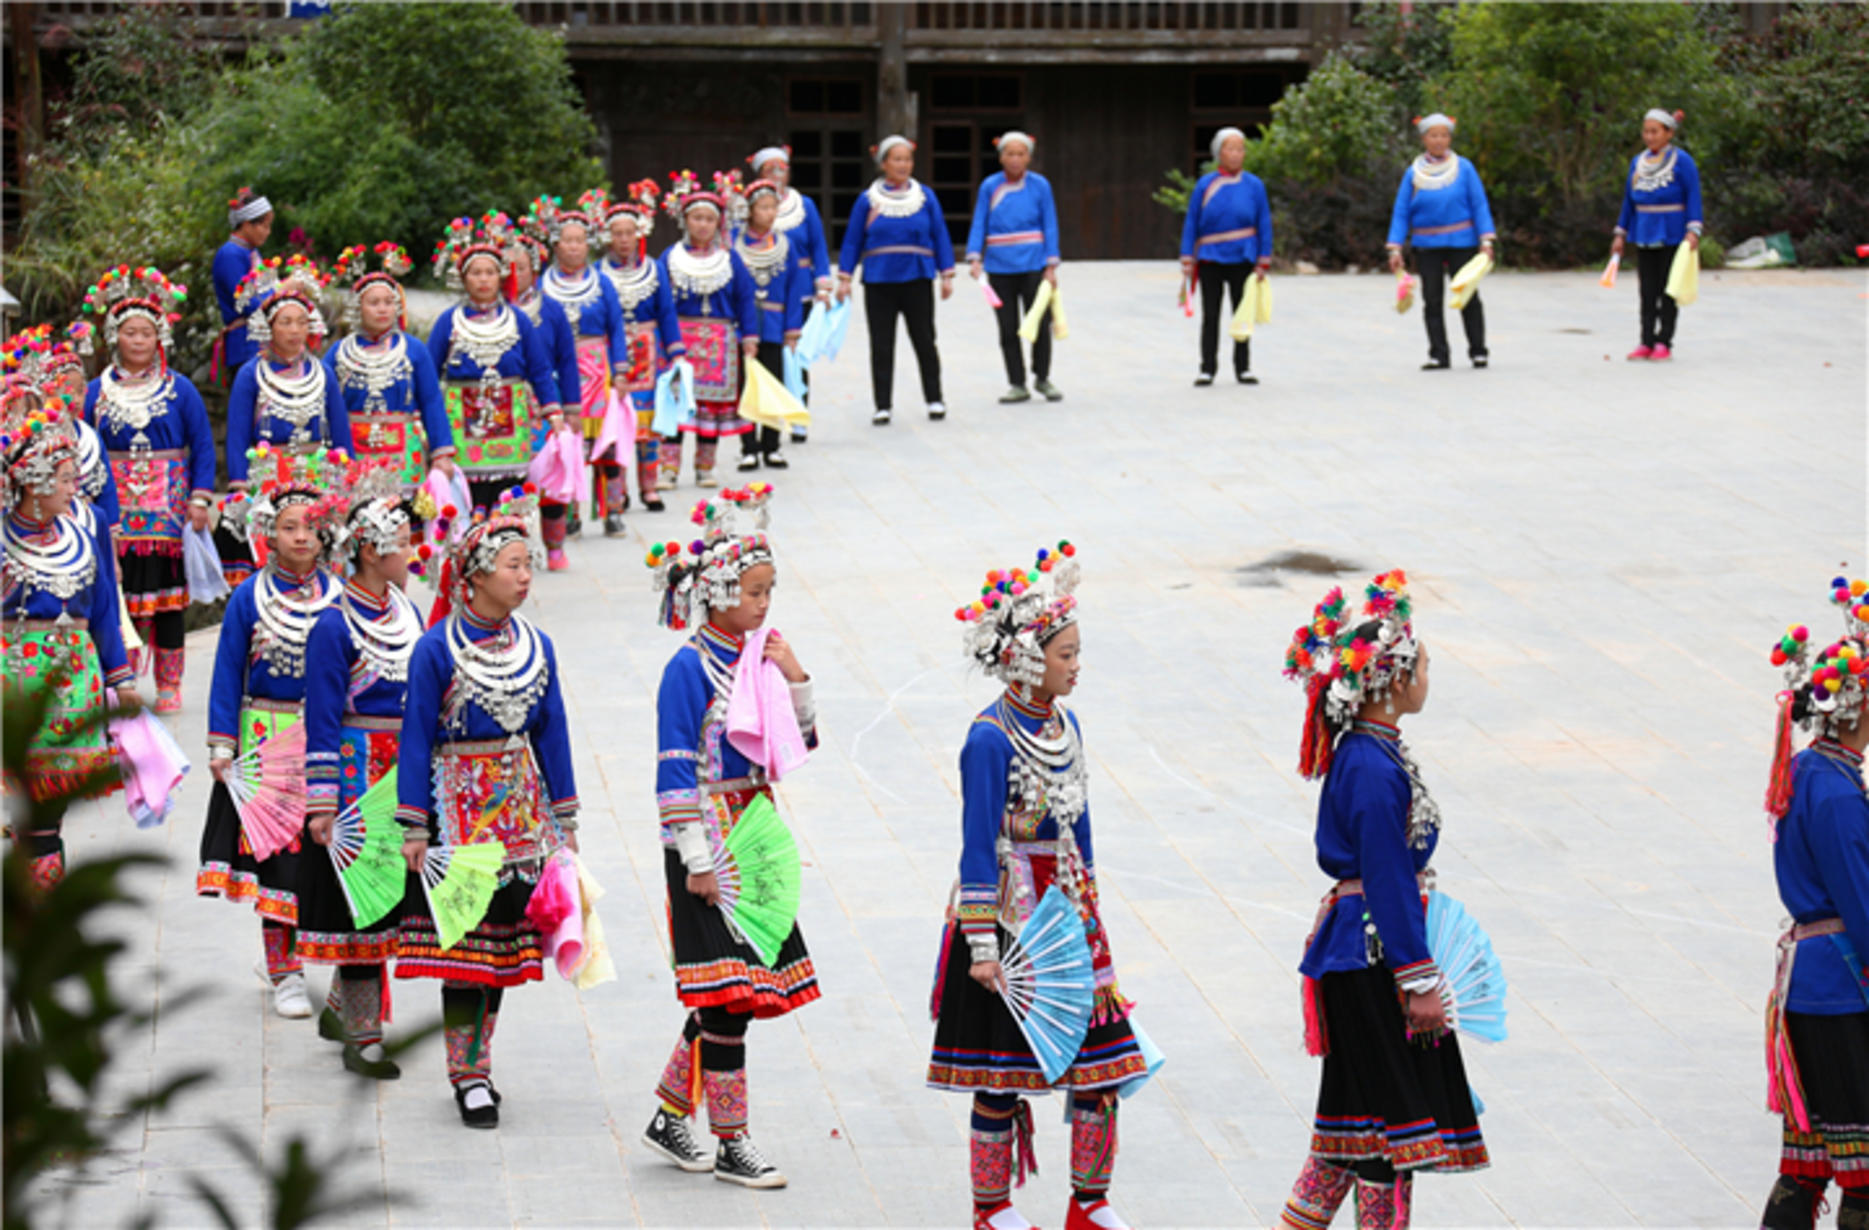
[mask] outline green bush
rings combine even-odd
[[[1365,72],[1342,53],[1332,52],[1302,83],[1288,91],[1272,108],[1272,120],[1257,139],[1248,142],[1245,168],[1267,181],[1321,187],[1345,176],[1359,176],[1404,159],[1401,127],[1406,122],[1396,89]]]

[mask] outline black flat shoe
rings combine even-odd
[[[643,508],[650,512],[662,512],[666,510],[665,502],[654,496],[643,496],[642,501]]]
[[[1259,382],[1258,378],[1250,372],[1241,372],[1236,374],[1236,379],[1239,384],[1244,385],[1257,385]]]
[[[1422,365],[1421,370],[1427,371],[1445,370],[1451,368],[1451,362],[1430,361]]]
[[[1197,387],[1204,387],[1211,386],[1214,382],[1214,374],[1203,372],[1197,376],[1193,383]]]
[[[372,1059],[365,1055],[364,1048],[346,1043],[343,1049],[343,1064],[346,1069],[361,1076],[379,1081],[400,1079],[401,1071],[398,1065],[387,1058]]]
[[[477,1081],[464,1086],[455,1087],[454,1093],[463,1125],[472,1129],[493,1129],[498,1127],[499,1120],[498,1097],[490,1083]],[[470,1108],[467,1104],[468,1093],[477,1090],[484,1090],[494,1099],[487,1104]]]
[[[317,1020],[317,1031],[320,1038],[329,1041],[345,1043],[346,1037],[340,1016],[327,1005],[320,1013]]]
[[[1472,356],[1472,366],[1476,369],[1484,369],[1488,367],[1489,363],[1488,356],[1484,354]]]

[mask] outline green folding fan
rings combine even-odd
[[[795,923],[800,901],[802,865],[797,843],[767,795],[757,795],[734,825],[716,857],[716,871],[721,893],[720,906],[733,933],[754,948],[767,966],[772,966]]]
[[[377,922],[402,902],[405,886],[405,864],[401,854],[401,827],[394,818],[397,802],[397,768],[393,768],[337,816],[328,851],[356,926],[366,928]]]
[[[505,854],[504,845],[497,840],[464,845],[430,846],[425,859],[421,879],[441,948],[445,950],[453,947],[485,918],[498,883],[498,876]]]

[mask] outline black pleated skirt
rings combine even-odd
[[[264,920],[297,926],[299,915],[298,895],[303,838],[264,861],[255,858],[245,836],[232,795],[225,784],[218,781],[213,785],[200,847],[200,860],[197,876],[197,895],[217,896],[232,902],[248,902]]]
[[[1799,1177],[1854,1182],[1859,1185],[1869,1173],[1869,1011],[1835,1015],[1786,1012],[1786,1024],[1806,1101],[1810,1131],[1802,1131],[1788,1117],[1784,1124],[1781,1172]]]
[[[764,1018],[782,1016],[820,997],[815,970],[800,928],[795,923],[771,967],[765,964],[756,949],[734,936],[720,908],[708,905],[686,889],[687,871],[676,850],[667,847],[665,854],[669,923],[678,998],[690,1009],[714,1007]]]

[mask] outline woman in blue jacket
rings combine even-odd
[[[882,174],[865,192],[849,223],[841,250],[836,295],[840,302],[849,298],[854,270],[861,264],[865,283],[865,313],[870,339],[875,425],[887,425],[892,417],[896,317],[904,318],[917,358],[929,419],[945,419],[939,357],[936,347],[933,284],[938,273],[941,299],[951,297],[954,261],[951,239],[935,195],[912,177],[914,143],[899,135],[888,136],[874,150]]]
[[[1644,117],[1642,132],[1645,150],[1631,159],[1622,207],[1614,234],[1612,253],[1621,256],[1627,239],[1637,247],[1641,328],[1640,345],[1626,357],[1631,360],[1669,360],[1678,311],[1677,304],[1664,290],[1676,252],[1682,241],[1697,249],[1703,228],[1700,186],[1697,167],[1690,154],[1673,146],[1673,137],[1684,113],[1652,109]]]
[[[1211,148],[1217,168],[1201,177],[1190,196],[1179,259],[1184,277],[1198,284],[1202,301],[1201,366],[1195,385],[1211,386],[1216,375],[1223,295],[1230,292],[1235,311],[1244,295],[1248,272],[1264,280],[1273,252],[1271,211],[1265,188],[1260,178],[1243,171],[1246,137],[1239,128],[1228,127],[1215,134]],[[1250,369],[1250,341],[1235,341],[1233,355],[1236,378],[1240,384],[1258,384]]]
[[[999,400],[1008,404],[1030,400],[1018,330],[1043,281],[1056,286],[1059,260],[1058,222],[1052,190],[1044,176],[1027,170],[1035,149],[1035,139],[1016,129],[995,139],[1003,170],[986,178],[980,186],[967,247],[970,276],[978,281],[984,271],[1001,305],[996,310],[1001,346],[1010,386]],[[1032,347],[1032,371],[1038,392],[1049,401],[1060,401],[1063,395],[1049,380],[1051,347],[1050,312],[1046,313]]]
[[[1389,269],[1398,273],[1403,269],[1403,244],[1413,245],[1421,283],[1423,314],[1430,345],[1429,359],[1422,370],[1446,370],[1452,362],[1442,310],[1446,281],[1478,253],[1492,254],[1496,235],[1484,186],[1472,162],[1450,151],[1455,120],[1438,112],[1415,121],[1425,149],[1402,178],[1394,205],[1387,243]],[[1461,310],[1471,360],[1476,369],[1488,366],[1483,307],[1476,291]]]

